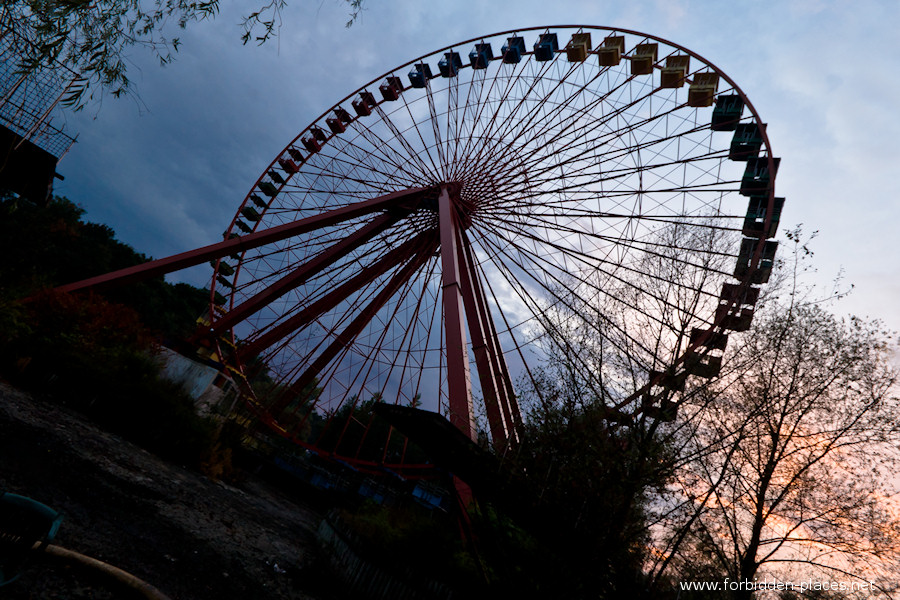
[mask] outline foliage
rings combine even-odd
[[[132,91],[132,84],[127,73],[128,52],[134,45],[148,49],[164,65],[171,62],[180,45],[179,37],[168,37],[167,26],[183,30],[191,23],[215,17],[219,10],[219,0],[11,0],[4,3],[0,17],[0,30],[14,39],[19,56],[18,72],[32,74],[44,71],[55,72],[65,82],[71,84],[63,98],[63,105],[80,108],[98,91],[118,97]],[[244,18],[242,39],[244,43],[254,38],[261,44],[275,34],[287,0],[272,0]],[[362,0],[346,0],[351,10],[349,27],[362,11]]]
[[[457,574],[459,562],[457,555],[462,552],[462,542],[453,518],[445,514],[437,514],[411,503],[394,506],[384,506],[371,501],[353,510],[341,509],[339,522],[356,537],[361,550],[370,560],[391,570],[402,569],[432,578],[445,581]]]
[[[7,259],[0,266],[0,298],[12,299],[25,297],[45,288],[83,279],[145,262],[148,258],[115,239],[115,232],[109,226],[87,222],[82,219],[84,211],[66,198],[54,197],[47,207],[40,207],[22,198],[7,198],[0,200],[0,251]],[[188,336],[195,328],[195,319],[208,306],[209,292],[183,283],[168,285],[161,276],[141,283],[108,291],[106,299],[132,307],[140,316],[143,323],[167,339]]]
[[[900,430],[896,424],[900,403],[896,396],[897,373],[892,364],[895,351],[893,336],[877,321],[837,317],[825,307],[847,293],[839,280],[826,297],[803,281],[812,253],[800,228],[786,232],[794,253],[780,259],[782,269],[765,302],[757,305],[751,330],[732,334],[719,379],[689,387],[669,439],[676,456],[674,476],[668,490],[655,501],[654,543],[656,560],[647,565],[656,590],[671,589],[679,581],[749,580],[772,575],[784,581],[816,579],[877,581],[879,594],[895,590],[900,560],[900,518],[896,501],[898,489],[892,475],[900,464]],[[733,596],[750,599],[752,592],[739,589]]]
[[[192,399],[177,385],[159,378],[157,364],[152,356],[152,337],[133,310],[95,296],[80,296],[47,291],[18,306],[24,324],[13,330],[5,330],[0,341],[0,367],[17,384],[83,411],[102,424],[167,458],[198,465],[213,444],[214,426],[195,414]]]
[[[531,544],[545,563],[544,568],[537,568],[534,556],[523,555],[522,549],[530,546],[522,541],[516,543],[518,559],[526,570],[513,577],[540,594],[574,598],[593,598],[635,596],[643,584],[643,567],[648,547],[646,505],[653,493],[664,487],[670,476],[671,457],[654,427],[639,423],[629,429],[608,423],[603,401],[586,390],[568,386],[566,379],[543,369],[534,375],[534,386],[523,399],[530,409],[526,414],[525,442],[511,459],[516,469],[524,474],[524,488],[532,504],[520,510],[503,509],[531,540]]]
[[[642,399],[629,393],[647,383],[650,371],[663,369],[684,351],[694,315],[713,314],[716,302],[695,292],[708,274],[729,268],[728,239],[700,236],[693,239],[674,227],[661,247],[696,250],[709,259],[694,270],[663,249],[610,289],[577,279],[574,291],[541,316],[547,369],[529,375],[533,430],[525,447],[532,480],[537,473],[547,480],[539,490],[569,520],[582,513],[573,501],[584,487],[585,506],[599,507],[600,520],[583,526],[596,533],[583,553],[594,551],[614,581],[604,589],[656,595],[677,591],[676,581],[741,581],[772,574],[784,580],[858,578],[877,580],[881,594],[895,590],[900,560],[900,515],[893,474],[900,465],[900,430],[896,424],[900,401],[896,400],[893,339],[878,322],[834,317],[823,303],[843,296],[839,282],[826,300],[814,296],[801,282],[811,252],[799,228],[786,235],[796,247],[760,295],[750,332],[731,332],[723,369],[717,378],[688,377],[686,389],[671,397],[678,401],[677,419],[670,423],[656,420],[658,414],[644,410],[632,421],[613,409],[640,410]],[[578,548],[582,523],[568,530],[555,513],[541,518]],[[617,564],[604,557],[602,539],[614,540],[620,527],[618,550],[635,543],[632,553],[613,554]]]
[[[890,477],[899,465],[897,416],[900,404],[894,393],[896,374],[890,363],[892,348],[890,335],[876,322],[837,318],[818,305],[798,303],[771,307],[729,359],[735,368],[697,398],[705,407],[684,448],[693,456],[680,468],[678,481],[686,499],[679,531],[661,553],[691,570],[698,550],[705,553],[709,564],[733,580],[754,579],[763,567],[777,574],[878,579],[882,590],[892,587],[900,551],[900,520],[890,499],[895,493]]]
[[[269,2],[245,17],[242,22],[243,33],[240,40],[246,45],[251,39],[261,45],[277,34],[277,30],[281,24],[281,14],[288,4],[287,0],[270,0]],[[364,0],[344,0],[348,5],[350,9],[349,19],[346,23],[346,27],[351,27],[360,16],[363,9]]]
[[[210,463],[215,431],[213,425],[195,414],[193,400],[177,385],[159,378],[159,367],[153,355],[157,338],[185,336],[194,330],[196,317],[208,303],[208,292],[183,284],[173,286],[159,279],[108,293],[103,297],[90,294],[69,295],[53,291],[49,287],[142,262],[147,258],[117,240],[111,227],[82,221],[83,210],[64,198],[56,198],[44,209],[26,200],[7,197],[0,200],[0,249],[6,258],[0,266],[0,372],[18,384],[83,411],[106,426],[168,458],[196,465],[205,460]]]

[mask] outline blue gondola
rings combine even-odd
[[[507,39],[507,43],[501,47],[502,59],[504,63],[511,64],[519,63],[526,50],[525,45],[525,41],[523,37],[514,36]]]
[[[415,65],[408,75],[411,85],[415,88],[424,88],[426,85],[428,80],[432,78],[430,66],[426,63],[420,63]]]
[[[461,58],[458,52],[453,51],[445,53],[442,59],[438,62],[438,67],[442,77],[448,78],[456,76],[462,66]]]
[[[553,33],[545,33],[540,35],[539,39],[534,45],[534,53],[536,60],[544,62],[553,59],[553,58],[558,50],[558,43],[557,34]]]
[[[469,54],[470,65],[475,69],[485,69],[489,63],[493,58],[492,46],[488,43],[478,43]]]

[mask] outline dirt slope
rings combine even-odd
[[[103,431],[71,410],[33,398],[0,382],[0,490],[27,495],[60,511],[65,518],[55,543],[117,566],[149,582],[174,599],[319,599],[329,597],[315,562],[317,550],[313,535],[320,516],[264,483],[250,478],[239,489],[211,481],[192,471],[165,462],[114,435]],[[116,598],[122,595],[76,569],[37,563],[17,582],[0,589],[3,598]]]

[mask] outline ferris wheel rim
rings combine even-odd
[[[711,69],[731,85],[731,89],[741,97],[752,118],[759,126],[771,175],[771,183],[767,189],[768,199],[767,219],[771,219],[774,197],[774,181],[776,172],[776,164],[765,128],[755,108],[744,93],[731,78],[720,69],[698,54],[683,46],[653,35],[626,29],[601,26],[571,25],[533,27],[504,31],[477,37],[447,46],[409,61],[377,77],[346,96],[314,120],[293,139],[283,149],[262,173],[240,206],[226,233],[233,233],[242,211],[248,205],[255,190],[259,189],[268,172],[278,168],[279,160],[287,154],[289,149],[298,147],[306,136],[312,135],[316,129],[328,132],[323,121],[353,98],[369,89],[384,78],[396,76],[398,72],[412,65],[421,64],[426,60],[436,58],[442,53],[469,44],[510,34],[557,31],[574,29],[626,34],[653,40],[682,51],[702,62],[704,66]],[[758,263],[766,239],[761,237],[754,249],[753,263]],[[216,277],[219,273],[217,262],[210,295],[215,293]],[[684,361],[684,354],[675,363]],[[382,104],[387,100],[380,100],[377,104]],[[500,60],[499,55],[492,60]],[[239,269],[243,262],[243,258],[239,263]],[[714,324],[711,330],[719,326]]]

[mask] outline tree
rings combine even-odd
[[[518,525],[534,538],[541,554],[540,571],[515,574],[521,588],[516,594],[533,597],[527,590],[533,588],[535,597],[600,598],[643,597],[639,591],[645,587],[643,567],[648,558],[649,540],[648,505],[669,480],[671,462],[663,437],[651,421],[635,423],[632,427],[622,427],[608,421],[601,398],[566,384],[566,380],[544,370],[535,373],[536,388],[527,392],[523,399],[529,408],[525,416],[524,443],[507,459],[522,476],[524,494],[516,496]],[[535,398],[539,388],[541,399]]]
[[[547,292],[556,301],[538,316],[543,332],[540,343],[544,367],[531,370],[519,385],[526,423],[522,444],[506,460],[523,474],[525,492],[518,503],[529,508],[516,511],[517,525],[534,537],[546,558],[545,567],[553,576],[552,582],[532,571],[516,574],[524,593],[533,588],[538,597],[642,597],[647,585],[644,567],[651,559],[652,506],[663,495],[677,460],[671,445],[671,429],[659,412],[653,414],[634,393],[650,382],[653,371],[665,370],[683,351],[699,317],[713,315],[717,299],[706,290],[714,289],[733,258],[720,250],[731,234],[702,222],[699,226],[672,225],[641,241],[651,250],[640,253],[627,269],[588,268],[572,272],[571,280]]]
[[[621,402],[684,351],[693,316],[713,313],[717,302],[694,292],[712,272],[728,272],[732,261],[722,249],[731,247],[727,238],[673,227],[652,243],[661,250],[646,256],[633,272],[611,282],[596,285],[587,275],[575,274],[574,294],[563,296],[542,318],[546,370],[531,378],[532,406],[568,415],[564,423],[579,423],[589,414],[605,415],[606,425],[586,427],[575,441],[638,473],[658,473],[657,478],[637,478],[626,495],[621,488],[607,488],[606,499],[617,494],[631,513],[605,509],[606,518],[622,522],[629,513],[630,539],[642,541],[644,584],[651,594],[666,593],[677,580],[696,579],[743,581],[765,574],[797,581],[802,577],[876,580],[881,591],[891,590],[900,556],[900,527],[891,475],[900,464],[898,428],[891,337],[877,322],[836,318],[802,287],[803,260],[811,255],[797,230],[787,233],[796,249],[761,293],[751,331],[731,334],[721,373],[714,379],[688,377],[684,389],[668,397],[678,405],[677,420],[666,423],[639,401]],[[540,452],[545,461],[555,457],[558,468],[588,476],[591,462],[587,455],[561,443],[566,437],[554,434],[559,442]],[[604,442],[611,434],[649,450],[625,452]],[[629,422],[610,410],[617,406],[638,417]],[[753,593],[744,586],[737,597],[748,598]],[[542,432],[554,429],[538,422]]]
[[[900,401],[894,396],[897,373],[891,365],[892,339],[876,321],[838,319],[816,303],[801,303],[793,293],[791,303],[771,306],[729,358],[735,368],[698,394],[695,402],[703,407],[684,447],[685,459],[676,479],[686,501],[679,525],[670,532],[654,570],[660,574],[668,565],[694,572],[699,550],[715,572],[734,581],[750,581],[764,573],[795,581],[807,577],[877,582],[881,592],[894,590],[900,549],[900,518],[891,499],[896,494],[891,478],[900,464],[897,416],[900,412]],[[736,598],[751,598],[752,589],[737,590]]]
[[[165,28],[174,24],[179,29],[185,29],[190,23],[214,17],[219,11],[219,0],[9,0],[0,8],[0,32],[17,54],[18,63],[14,69],[23,74],[33,74],[43,71],[57,72],[67,89],[62,99],[64,105],[80,108],[93,96],[93,90],[118,96],[129,93],[132,89],[127,73],[126,56],[132,46],[144,47],[154,54],[163,65],[169,63],[179,48],[180,40],[165,33]],[[252,39],[262,43],[274,35],[288,0],[270,0],[244,19],[242,40],[245,44]],[[349,26],[357,19],[362,9],[363,0],[346,0],[351,10]]]
[[[84,211],[66,198],[55,196],[45,208],[23,198],[0,197],[0,252],[6,259],[0,266],[0,299],[12,300],[32,295],[40,290],[146,262],[149,258],[116,239],[114,231],[108,226],[82,220]],[[108,290],[104,294],[105,298],[115,303],[126,305],[137,312],[145,325],[166,339],[171,340],[190,335],[196,328],[196,319],[209,305],[209,291],[182,283],[170,284],[158,277],[135,285]]]

